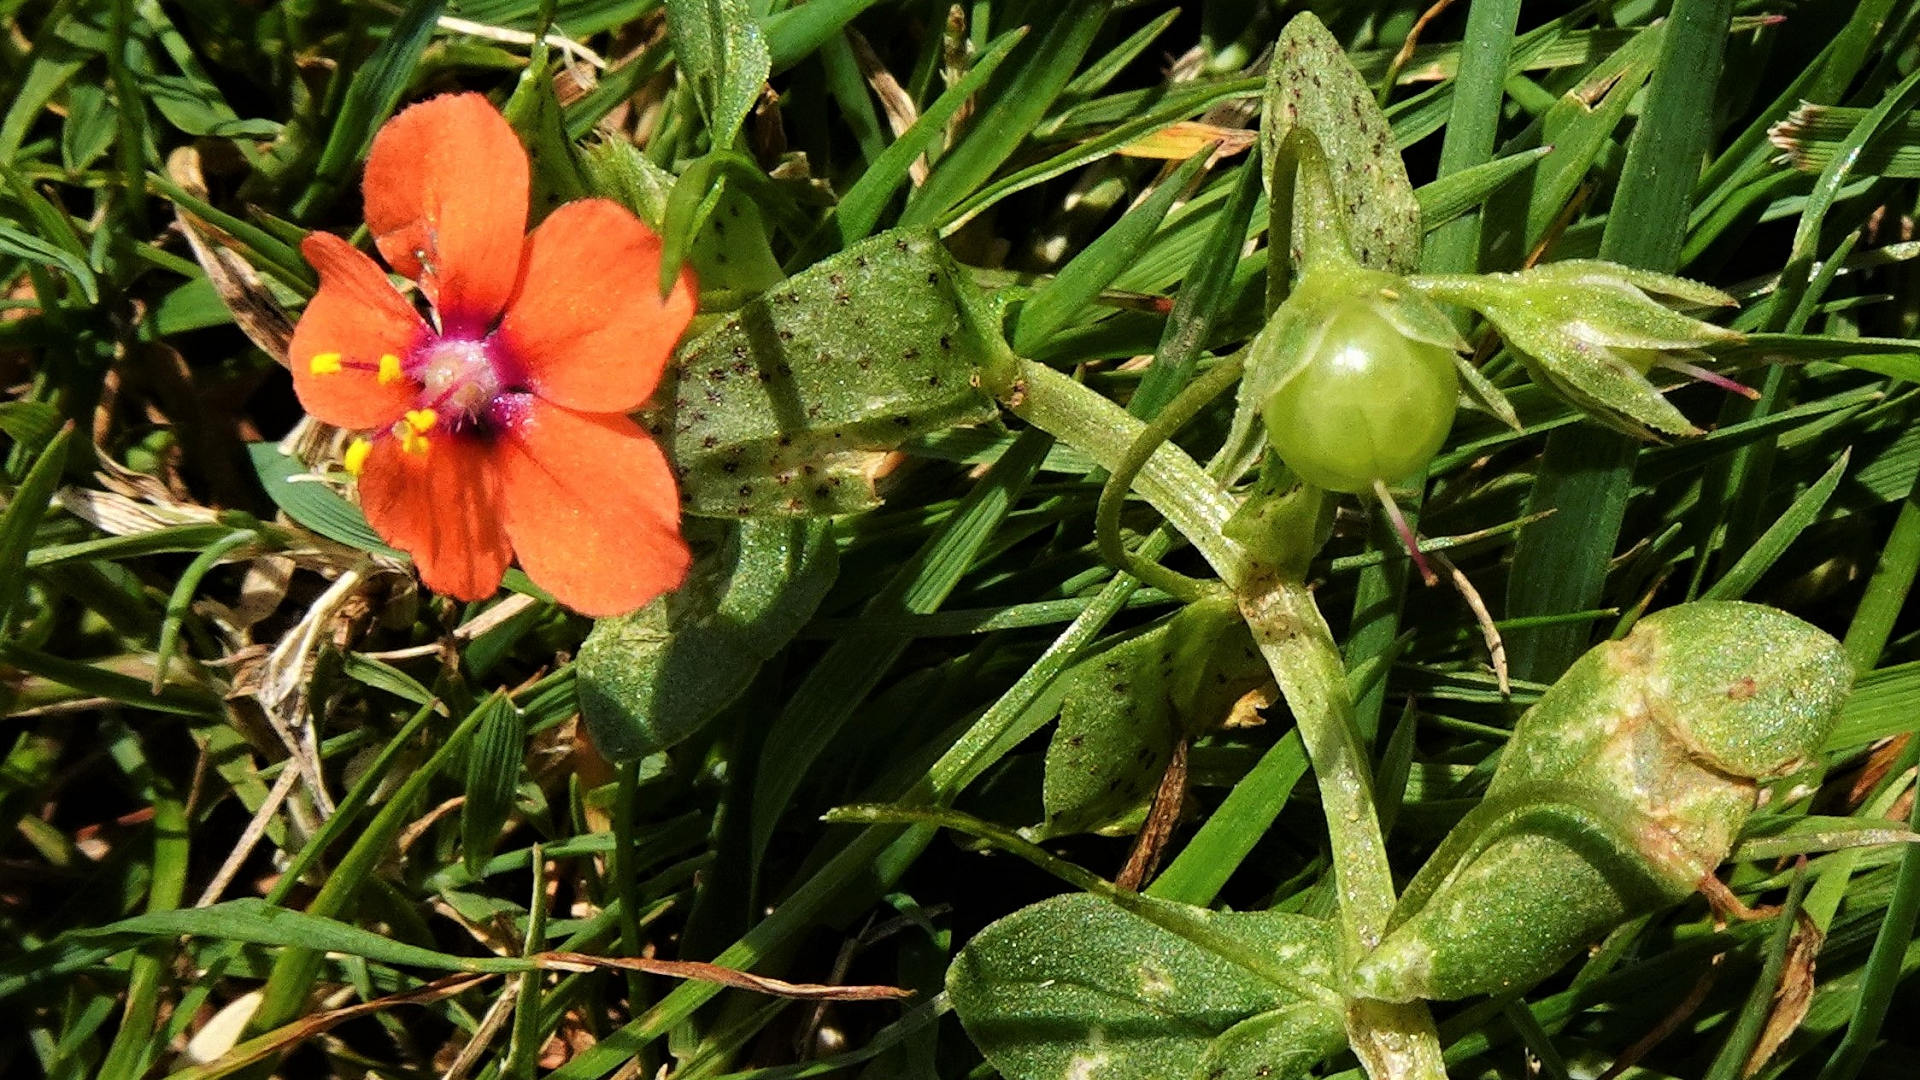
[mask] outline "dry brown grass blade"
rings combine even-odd
[[[407,1004],[430,1004],[455,995],[498,976],[490,973],[461,973],[430,982],[418,989],[307,1016],[248,1040],[214,1061],[179,1070],[169,1075],[165,1080],[217,1080],[255,1063],[273,1057],[291,1046],[323,1033],[344,1022]]]
[[[661,960],[646,958],[617,958],[565,952],[543,952],[527,958],[542,969],[573,972],[607,969],[625,970],[712,983],[798,1000],[852,1001],[897,1000],[912,997],[914,991],[885,985],[836,985],[795,983],[702,962]]]
[[[1779,983],[1774,990],[1772,1005],[1765,1025],[1743,1068],[1742,1077],[1752,1077],[1770,1060],[1774,1053],[1799,1027],[1811,1007],[1815,988],[1815,959],[1826,936],[1803,910],[1798,912],[1794,929],[1790,937]]]
[[[245,259],[211,240],[217,234],[194,216],[176,207],[176,217],[179,229],[219,297],[245,335],[279,363],[284,366],[294,323]],[[177,185],[202,198],[207,192],[197,148],[185,145],[169,155],[167,165],[169,176]]]
[[[1120,888],[1137,891],[1157,870],[1161,857],[1179,819],[1186,798],[1189,741],[1182,737],[1175,745],[1174,752],[1157,788],[1145,822],[1136,838],[1127,862],[1114,883]]]

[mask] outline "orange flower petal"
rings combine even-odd
[[[517,395],[499,437],[499,473],[506,528],[523,568],[531,579],[568,607],[593,617],[633,611],[681,584],[692,558],[680,534],[677,486],[663,454],[642,429],[623,415],[583,415],[529,395]]]
[[[412,556],[424,583],[435,592],[468,601],[486,599],[497,591],[511,558],[511,548],[502,524],[495,444],[477,437],[438,430],[426,435],[424,451],[408,452],[398,439],[386,435],[375,440],[359,479],[360,501],[369,523],[382,538]]]
[[[477,93],[440,96],[402,111],[380,129],[372,144],[363,181],[365,218],[380,251],[397,272],[416,279],[440,315],[444,332],[483,333],[499,315],[515,288],[527,218],[529,167],[526,153],[511,127],[489,101]]]
[[[418,388],[405,377],[382,384],[378,377],[382,356],[405,357],[429,331],[424,322],[373,260],[337,236],[316,231],[302,241],[302,252],[318,273],[322,283],[297,323],[288,351],[296,392],[305,410],[321,421],[349,429],[372,429],[390,425],[409,407]],[[316,374],[314,358],[338,357],[338,369]],[[335,366],[325,360],[319,365],[324,371]]]
[[[587,412],[627,412],[641,406],[651,394],[674,347],[695,313],[697,292],[690,272],[683,272],[664,301],[658,288],[662,243],[658,236],[623,206],[604,199],[586,199],[560,206],[527,240],[520,289],[501,320],[499,339],[522,366],[529,388],[548,401]]]

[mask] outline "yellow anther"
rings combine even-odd
[[[371,442],[361,438],[355,438],[349,442],[344,452],[343,463],[348,473],[356,477],[361,474],[372,448]]]
[[[437,412],[430,408],[416,410],[411,410],[405,413],[405,423],[414,432],[423,434],[431,430],[437,421]]]
[[[430,449],[430,441],[425,435],[405,426],[401,426],[397,433],[400,441],[402,451],[409,454],[424,454]]]
[[[310,360],[310,373],[316,375],[325,375],[339,373],[342,369],[342,356],[339,352],[316,353]]]
[[[377,380],[380,385],[388,385],[402,379],[402,371],[399,358],[392,354],[385,354],[380,357],[378,364]]]

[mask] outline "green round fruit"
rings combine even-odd
[[[1395,482],[1421,471],[1443,444],[1457,408],[1459,388],[1452,353],[1444,347],[1407,338],[1365,301],[1351,299],[1334,307],[1310,357],[1267,400],[1262,411],[1272,445],[1289,467],[1308,482],[1333,491],[1355,493],[1371,490],[1375,481]]]

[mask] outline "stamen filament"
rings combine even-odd
[[[1745,397],[1751,400],[1757,400],[1762,396],[1759,391],[1703,367],[1669,356],[1663,356],[1655,362],[1660,366],[1685,374],[1697,380]]]

